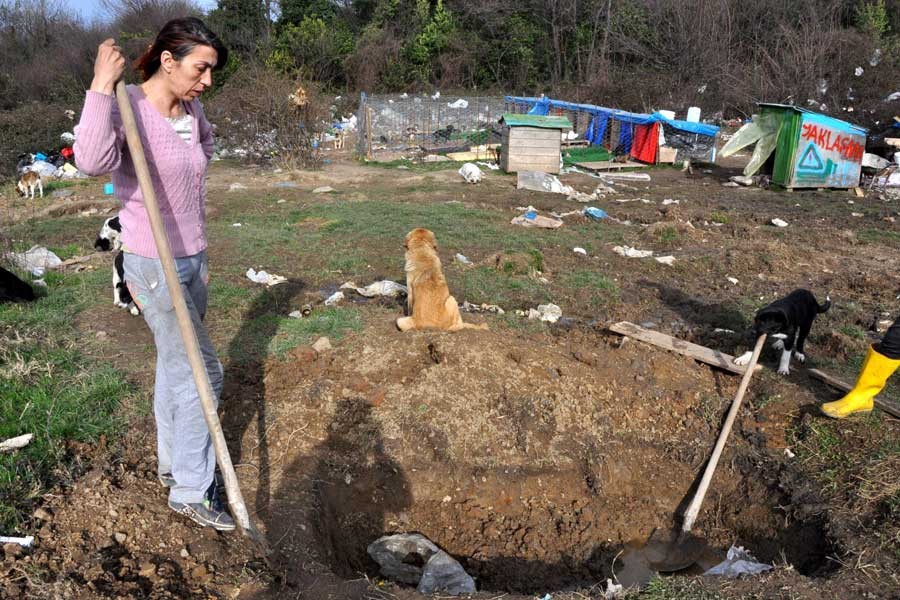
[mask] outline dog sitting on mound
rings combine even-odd
[[[405,239],[405,268],[407,279],[409,316],[398,318],[395,325],[403,332],[415,329],[436,329],[448,331],[457,331],[463,329],[488,329],[486,324],[469,324],[462,321],[456,299],[451,295],[442,271],[441,262],[437,253],[437,245],[435,235],[429,229],[417,228],[408,233]]]

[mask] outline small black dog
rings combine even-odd
[[[752,330],[755,339],[764,334],[776,339],[772,347],[782,351],[778,373],[784,375],[789,375],[789,364],[793,353],[801,363],[805,362],[804,345],[816,316],[827,311],[832,306],[829,296],[821,306],[810,291],[803,289],[797,289],[785,297],[778,300],[759,310],[754,318]],[[734,359],[734,364],[745,365],[749,363],[753,352],[748,352]]]
[[[0,267],[0,303],[10,301],[14,302],[35,300],[35,295],[32,287],[27,283],[23,281],[10,271]]]

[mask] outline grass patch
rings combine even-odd
[[[94,301],[96,288],[107,281],[108,274],[105,270],[79,276],[48,273],[45,278],[49,287],[46,294],[33,303],[0,305],[0,440],[32,432],[34,439],[29,446],[13,454],[0,455],[0,526],[5,531],[16,532],[52,485],[71,478],[78,469],[79,457],[68,451],[69,442],[95,442],[102,436],[113,436],[121,426],[119,408],[128,391],[124,378],[109,366],[95,362],[79,352],[78,334],[73,325],[77,314]]]
[[[879,243],[894,248],[900,248],[900,232],[887,230],[875,229],[864,229],[857,232],[856,238],[863,243]]]
[[[866,336],[864,331],[859,327],[855,325],[849,324],[845,324],[847,325],[842,325],[837,328],[838,331],[843,334],[854,339],[865,339]]]
[[[625,597],[631,600],[721,600],[722,596],[712,591],[703,589],[700,583],[695,580],[679,577],[656,577],[642,590],[630,593]]]
[[[709,220],[714,223],[726,224],[729,223],[729,217],[726,213],[718,211],[714,211],[709,214]]]
[[[483,303],[499,305],[507,311],[519,308],[526,308],[550,301],[551,297],[546,285],[528,276],[510,274],[485,266],[448,274],[451,289],[459,302],[465,300],[477,304]]]
[[[361,164],[371,167],[393,169],[403,168],[416,172],[433,172],[447,170],[457,170],[465,163],[451,160],[434,162],[416,162],[405,159],[398,159],[390,161],[362,161]]]

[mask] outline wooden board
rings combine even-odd
[[[611,161],[591,161],[587,162],[576,163],[576,166],[590,170],[596,171],[609,170],[614,170],[626,168],[645,168],[649,166],[642,163],[631,161],[623,163]]]
[[[742,376],[746,371],[745,367],[734,364],[732,356],[728,354],[675,338],[663,333],[646,329],[629,322],[619,322],[608,327],[609,330],[615,333],[633,338],[655,346],[681,354],[710,365]],[[757,365],[755,370],[762,369],[761,365]]]
[[[807,371],[812,377],[837,389],[843,392],[847,392],[851,390],[852,386],[841,380],[831,376],[817,369],[807,369]],[[873,401],[877,407],[897,418],[900,418],[900,406],[893,402],[877,397]]]

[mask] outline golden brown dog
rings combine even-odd
[[[407,279],[409,316],[398,318],[396,324],[401,331],[416,329],[437,329],[449,331],[457,331],[463,329],[488,329],[486,324],[469,324],[462,321],[456,299],[451,295],[442,271],[441,262],[438,256],[436,239],[432,231],[422,228],[417,228],[408,233],[405,239],[405,268]]]

